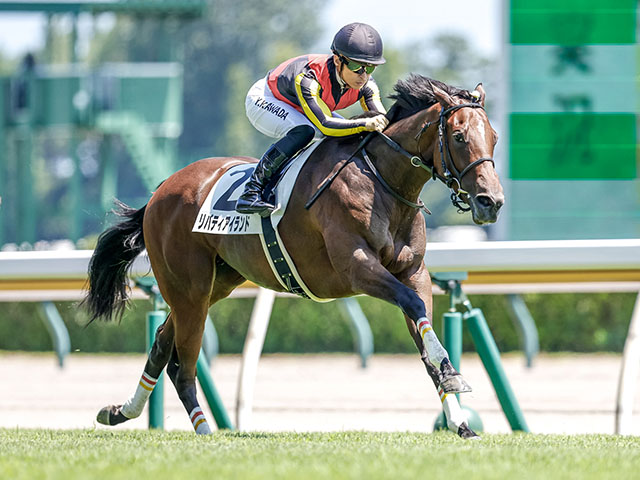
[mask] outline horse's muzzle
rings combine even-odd
[[[499,211],[504,204],[504,195],[501,193],[496,195],[484,194],[479,194],[472,198],[471,202],[472,216],[475,223],[480,224],[493,223],[497,221]]]

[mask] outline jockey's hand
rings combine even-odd
[[[382,132],[386,128],[389,123],[389,121],[384,114],[380,114],[366,119],[365,128],[368,131],[375,131]]]

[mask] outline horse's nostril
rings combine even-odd
[[[493,206],[494,205],[494,201],[488,196],[486,196],[482,195],[477,197],[477,201],[482,207],[489,208]]]

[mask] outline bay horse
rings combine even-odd
[[[413,73],[407,79],[398,81],[390,98],[396,100],[388,114],[390,123],[383,134],[369,133],[365,141],[358,136],[324,139],[302,169],[279,227],[280,236],[307,287],[317,298],[328,299],[365,294],[399,306],[429,375],[439,393],[449,428],[465,439],[478,436],[469,427],[454,394],[470,391],[468,384],[452,366],[447,353],[432,330],[432,289],[430,276],[423,260],[426,246],[426,227],[419,195],[429,178],[441,179],[451,189],[453,203],[463,209],[469,209],[476,224],[494,223],[505,198],[492,158],[497,137],[484,110],[485,92],[480,83],[471,93]],[[258,161],[245,156],[200,159],[175,173],[159,186],[147,204],[138,210],[119,204],[122,221],[101,233],[90,263],[88,292],[84,301],[92,320],[122,315],[129,293],[127,273],[137,255],[146,248],[160,292],[171,309],[165,322],[159,328],[135,394],[122,405],[109,405],[98,412],[98,422],[113,426],[139,416],[164,366],[198,434],[211,433],[196,396],[196,366],[208,309],[247,280],[271,290],[283,291],[266,258],[258,235],[217,235],[191,232],[199,209],[215,182],[232,166]]]

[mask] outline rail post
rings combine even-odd
[[[159,375],[156,385],[149,398],[149,429],[164,429],[164,372]],[[146,344],[147,352],[149,352],[154,343],[157,330],[164,322],[166,318],[166,312],[160,309],[154,294],[154,311],[146,313],[146,322],[147,340]]]
[[[499,351],[482,312],[480,309],[474,308],[464,314],[464,316],[478,353],[492,382],[499,401],[513,431],[529,431],[523,414],[512,390],[501,363]]]
[[[460,362],[462,351],[462,314],[458,312],[447,312],[443,314],[443,338],[444,346],[449,355],[449,359],[456,370],[460,370]]]
[[[197,377],[200,385],[209,405],[217,425],[219,429],[226,429],[233,430],[234,428],[232,423],[224,407],[220,396],[213,381],[208,364],[208,360],[202,348],[197,359]]]

